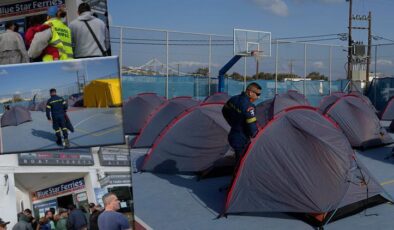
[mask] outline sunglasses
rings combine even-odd
[[[258,93],[252,90],[249,90],[255,94],[257,94],[255,95],[259,97],[261,94],[262,93]]]

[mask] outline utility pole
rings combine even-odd
[[[366,76],[366,86],[368,86],[369,78],[370,69],[371,55],[372,37],[371,30],[372,18],[371,11],[369,11],[368,18],[368,44],[367,59]],[[376,60],[375,61],[376,63]],[[376,73],[375,74],[376,76]]]
[[[347,0],[345,1],[349,1],[349,13],[348,32],[348,58],[347,79],[351,81],[352,81],[352,44],[353,46],[352,37],[352,0]],[[350,82],[350,91],[351,89],[351,84]]]

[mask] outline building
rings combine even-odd
[[[0,4],[0,33],[5,30],[5,23],[9,21],[15,21],[19,26],[19,32],[23,34],[27,29],[30,26],[32,17],[33,16],[39,15],[44,22],[46,19],[46,14],[48,7],[55,5],[62,5],[66,7],[67,13],[67,21],[70,22],[76,18],[77,18],[77,10],[80,3],[85,2],[90,3],[93,12],[108,25],[107,0],[2,0]]]
[[[126,146],[114,146],[107,147],[50,152],[27,153],[4,155],[0,155],[0,217],[4,220],[11,221],[11,227],[17,222],[17,213],[27,208],[32,210],[36,218],[43,216],[45,211],[52,207],[56,209],[60,207],[66,207],[70,204],[74,204],[79,208],[86,208],[90,202],[102,205],[102,195],[108,192],[114,192],[118,197],[121,202],[121,207],[120,212],[124,213],[132,222],[132,202],[130,164],[130,158],[129,151]]]

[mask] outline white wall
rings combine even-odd
[[[18,185],[19,193],[17,199],[17,191],[15,184],[14,174],[19,173],[87,173],[84,177],[86,186],[86,189],[89,201],[96,203],[96,199],[94,191],[94,188],[99,188],[100,186],[97,175],[98,173],[117,172],[129,172],[131,167],[106,167],[100,166],[96,148],[94,151],[93,156],[95,164],[92,166],[87,166],[83,167],[79,166],[18,166],[18,159],[16,154],[4,155],[0,155],[0,218],[12,222],[10,226],[11,228],[17,221],[17,212],[18,214],[17,206],[20,206],[20,201],[23,200],[24,204],[24,208],[32,208],[30,197],[30,193],[35,191],[26,191],[23,187],[23,185]],[[7,195],[5,191],[4,180],[4,174],[8,174],[8,181],[9,191]]]
[[[16,194],[14,178],[14,174],[12,173],[0,173],[0,216],[3,220],[11,222],[9,226],[9,230],[11,227],[17,223],[17,207]],[[5,178],[8,177],[8,179]]]

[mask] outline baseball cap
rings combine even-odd
[[[3,221],[0,217],[0,226],[5,226],[9,224],[10,222],[9,221],[7,222]]]
[[[52,6],[48,8],[47,15],[51,17],[55,17],[59,9],[58,6]]]

